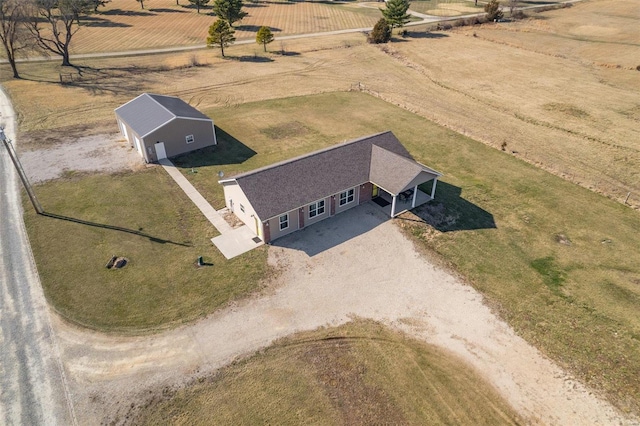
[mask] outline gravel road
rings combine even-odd
[[[4,146],[0,144],[0,357],[0,425],[63,425],[76,424],[73,408],[61,362],[55,336],[52,332],[49,313],[31,253],[22,218],[22,211],[17,174]],[[5,127],[6,136],[15,141],[15,117],[10,103],[4,91],[0,89],[0,120]]]

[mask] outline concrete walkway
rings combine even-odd
[[[261,240],[255,240],[256,237],[246,225],[233,229],[226,221],[219,212],[214,209],[210,204],[193,186],[175,166],[169,159],[160,159],[160,164],[193,202],[215,228],[219,231],[221,235],[212,239],[213,243],[227,259],[233,258],[249,251],[263,244]]]

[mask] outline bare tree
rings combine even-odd
[[[7,59],[12,69],[14,78],[20,78],[16,64],[16,54],[27,47],[29,38],[25,25],[26,13],[23,0],[0,0],[0,39],[2,42],[6,53]]]
[[[79,30],[79,16],[87,11],[87,0],[31,0],[32,9],[30,18],[27,22],[27,26],[34,38],[36,44],[43,50],[62,57],[62,66],[71,66],[69,55],[69,48],[73,35]]]

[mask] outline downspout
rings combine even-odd
[[[433,182],[431,194],[431,199],[434,199],[435,195],[437,180],[439,178],[435,177]]]
[[[414,188],[413,192],[412,205],[412,209],[415,208],[416,201],[418,189],[418,188],[417,184]]]

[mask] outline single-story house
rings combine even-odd
[[[145,93],[115,109],[115,113],[121,133],[147,163],[156,161],[217,144],[213,120],[182,100],[176,97]]]
[[[391,217],[431,200],[435,195],[436,184],[440,173],[415,161],[392,132],[383,132],[344,143],[219,181],[223,185],[226,206],[260,238],[266,243],[358,205],[374,199],[379,205],[384,206]],[[418,185],[432,181],[430,195],[420,191]]]

